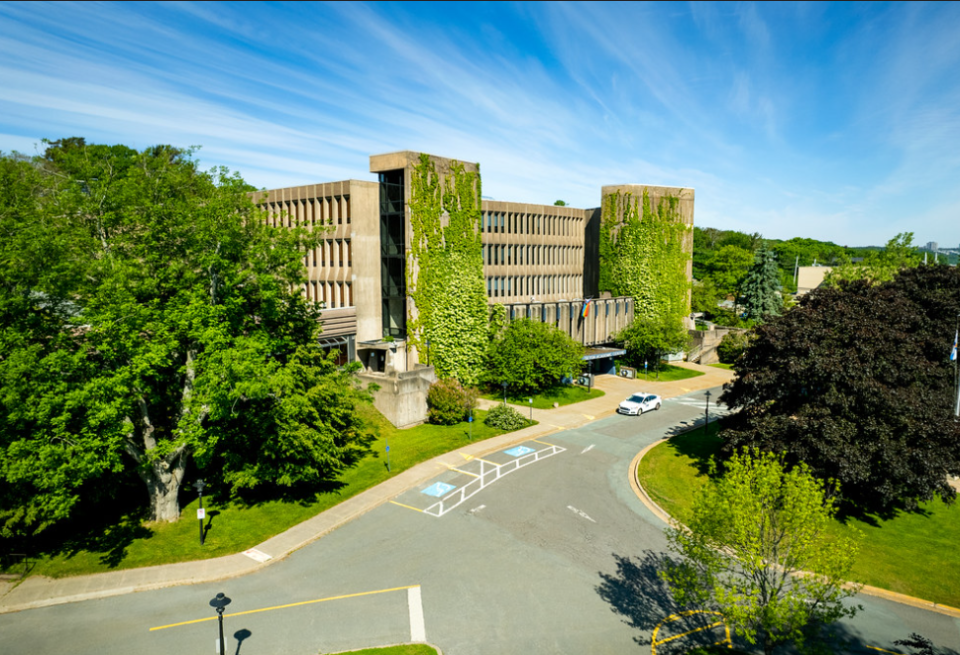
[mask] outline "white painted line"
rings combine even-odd
[[[470,510],[468,511],[472,514],[477,512],[485,508],[485,504],[481,504],[481,505]]]
[[[581,517],[592,522],[596,523],[597,522],[582,511],[572,506],[569,505],[566,507]]]
[[[273,557],[256,549],[250,549],[242,553],[250,558],[262,563],[271,559]]]
[[[591,444],[582,450],[580,454],[584,454],[594,448],[594,444]]]
[[[426,642],[425,628],[421,594],[421,586],[416,586],[408,589],[408,600],[411,640],[413,642]]]

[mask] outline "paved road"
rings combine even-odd
[[[674,610],[649,564],[665,547],[661,524],[636,497],[627,483],[630,462],[641,448],[702,416],[703,393],[686,397],[668,400],[660,411],[639,417],[614,416],[521,445],[536,453],[564,449],[511,472],[439,517],[426,513],[438,500],[420,491],[439,482],[460,488],[493,471],[512,469],[523,451],[473,458],[364,515],[280,562],[250,575],[220,583],[171,588],[0,616],[0,640],[5,654],[88,653],[214,653],[216,621],[180,624],[212,616],[208,601],[220,590],[232,598],[225,623],[229,653],[290,655],[337,651],[407,641],[420,634],[450,655],[501,653],[648,653],[651,630]],[[960,620],[873,598],[862,597],[865,612],[840,627],[855,643],[846,652],[878,654],[866,646],[898,651],[892,642],[916,630],[943,646],[960,647]],[[723,637],[714,628],[658,648],[659,653],[699,636]],[[671,623],[661,628],[660,638],[691,627]]]

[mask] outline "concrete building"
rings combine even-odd
[[[268,210],[269,220],[275,226],[303,225],[326,230],[321,245],[303,257],[307,273],[303,291],[308,300],[324,304],[322,345],[341,351],[343,361],[360,361],[364,367],[360,378],[380,385],[375,404],[395,425],[405,426],[423,422],[426,412],[426,391],[436,377],[427,352],[407,333],[408,322],[417,316],[417,308],[406,288],[418,273],[411,246],[414,236],[411,221],[411,178],[421,153],[405,151],[370,156],[370,172],[378,175],[377,182],[354,180],[276,189],[253,194],[254,200]],[[484,286],[489,305],[505,305],[508,321],[523,317],[551,323],[588,347],[587,358],[594,373],[613,372],[613,357],[623,352],[611,347],[613,335],[633,320],[633,298],[612,296],[599,290],[599,242],[601,210],[482,200],[480,216]],[[668,196],[679,198],[679,216],[686,225],[693,225],[693,189],[631,185],[602,187],[601,197],[617,192],[647,193],[653,202]],[[453,166],[478,174],[477,164],[429,156],[444,181]],[[692,253],[692,229],[684,249]],[[692,278],[692,261],[687,266],[687,278]]]

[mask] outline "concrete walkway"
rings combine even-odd
[[[597,376],[596,387],[606,392],[604,397],[549,410],[532,410],[538,425],[475,443],[417,465],[256,546],[255,550],[271,559],[261,562],[241,553],[220,558],[56,579],[33,575],[19,584],[0,582],[0,613],[10,612],[172,586],[216,581],[244,575],[271,564],[404,492],[425,482],[463,461],[460,453],[479,457],[521,442],[579,426],[615,413],[619,402],[638,390],[655,393],[664,398],[671,398],[695,391],[715,387],[731,380],[733,374],[727,370],[680,362],[679,366],[703,372],[703,376],[674,382],[631,380],[609,376]],[[530,407],[516,406],[528,417]],[[481,406],[493,406],[493,401],[481,401]]]

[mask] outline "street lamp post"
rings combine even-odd
[[[219,630],[219,655],[225,655],[225,650],[223,628],[223,612],[226,606],[231,603],[231,599],[227,597],[222,592],[209,602],[210,606],[215,608],[218,616]]]
[[[709,402],[711,393],[708,389],[705,394],[706,401],[705,410],[705,433],[709,434],[708,433],[709,429]]]
[[[530,410],[530,419],[532,422],[533,418],[533,398],[531,397],[529,398]]]
[[[204,546],[204,533],[203,524],[205,517],[205,513],[202,501],[202,494],[206,485],[203,479],[199,479],[192,484],[197,491],[199,499],[199,508],[197,514],[199,522],[200,536],[200,545]]]
[[[507,398],[507,391],[508,383],[503,381],[502,385],[504,394],[504,399],[503,403],[505,407],[506,404]]]

